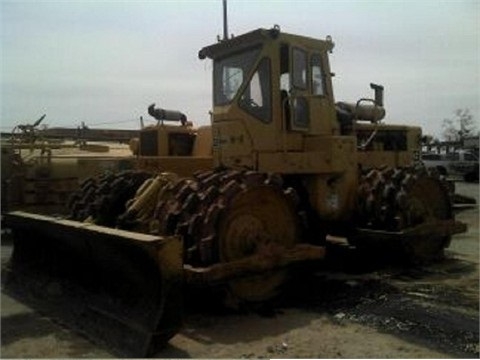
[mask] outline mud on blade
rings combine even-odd
[[[6,225],[11,228],[14,238],[14,251],[3,280],[8,291],[58,318],[96,342],[105,345],[119,356],[145,357],[156,353],[178,330],[181,323],[182,297],[182,241],[175,237],[161,237],[135,233],[78,222],[22,212],[13,212],[6,215]]]

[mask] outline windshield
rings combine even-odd
[[[214,105],[223,105],[232,101],[251,70],[253,65],[258,57],[260,49],[254,49],[249,51],[223,58],[215,61],[214,64]]]

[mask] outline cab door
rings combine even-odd
[[[291,81],[290,102],[291,112],[289,122],[289,129],[298,132],[307,132],[312,135],[330,135],[335,132],[336,122],[335,109],[333,99],[333,95],[328,92],[327,81],[328,60],[326,52],[319,49],[308,50],[297,46],[292,46],[290,58],[291,58],[290,67]]]
[[[338,124],[331,86],[327,86],[327,84],[331,85],[331,81],[328,63],[328,57],[326,51],[313,50],[309,54],[309,79],[311,90],[309,101],[310,125],[310,129],[309,133],[313,135],[331,135],[339,132]]]
[[[308,51],[297,46],[292,46],[291,49],[290,63],[291,85],[289,104],[290,106],[289,130],[294,131],[308,132],[310,129],[310,112],[307,99],[310,95],[308,57]]]

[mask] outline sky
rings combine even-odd
[[[208,125],[211,106],[211,61],[198,59],[198,51],[204,46],[215,43],[218,35],[223,33],[222,0],[128,1],[12,1],[0,0],[0,31],[1,131],[9,131],[18,123],[32,123],[43,114],[47,115],[44,121],[50,127],[62,126],[75,127],[83,122],[91,127],[139,128],[139,116],[154,123],[147,113],[147,108],[152,102],[163,108],[183,111],[195,125]],[[480,0],[427,1],[422,0],[382,1],[228,0],[228,32],[237,35],[262,27],[267,29],[278,23],[282,31],[323,39],[330,34],[336,44],[329,61],[334,74],[335,101],[354,101],[363,97],[374,97],[369,85],[373,81],[385,87],[386,123],[421,125],[425,133],[441,136],[443,118],[453,118],[455,109],[468,108],[480,129]]]

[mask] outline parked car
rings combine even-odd
[[[466,181],[479,181],[479,162],[478,155],[470,151],[461,150],[456,152],[444,153],[422,153],[422,160],[427,168],[435,167],[441,175],[457,177],[461,177]]]

